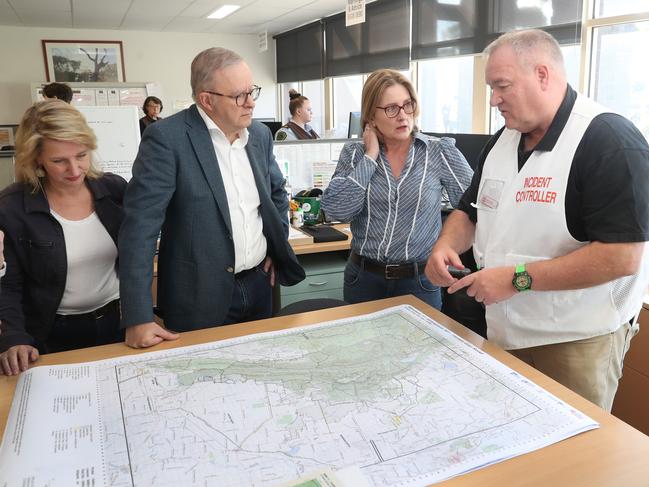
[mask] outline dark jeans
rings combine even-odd
[[[424,274],[419,272],[416,265],[414,277],[403,279],[386,279],[382,276],[362,269],[364,262],[359,265],[348,259],[344,273],[344,301],[351,304],[397,296],[412,294],[437,309],[441,309],[442,303],[440,289],[429,281]]]
[[[120,315],[119,300],[116,300],[92,312],[76,315],[57,315],[50,335],[45,343],[38,346],[40,353],[52,353],[119,342],[124,341],[124,330],[120,330]]]
[[[263,271],[263,260],[262,263],[253,268],[241,272],[235,275],[235,284],[230,307],[223,323],[224,325],[268,318],[272,316],[272,289],[270,285],[270,274]]]

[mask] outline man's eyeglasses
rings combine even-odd
[[[243,92],[237,95],[228,95],[208,90],[204,90],[204,92],[214,95],[226,97],[234,99],[237,106],[243,106],[246,102],[249,96],[254,102],[258,99],[260,95],[261,87],[254,85],[253,86],[252,90],[248,92]]]
[[[385,113],[388,118],[393,118],[397,116],[402,108],[405,114],[412,114],[415,112],[417,104],[414,100],[410,100],[402,105],[393,104],[383,107],[378,106],[375,108],[384,110]]]

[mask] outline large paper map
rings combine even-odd
[[[410,306],[400,306],[372,314],[305,327],[250,336],[196,346],[69,366],[36,367],[20,377],[0,453],[0,485],[95,486],[276,486],[324,467],[336,470],[356,465],[371,486],[422,486],[541,447],[598,426],[591,420]]]

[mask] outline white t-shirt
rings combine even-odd
[[[52,214],[62,226],[66,248],[67,260],[67,272],[65,290],[60,304],[57,313],[62,315],[86,313],[101,307],[119,297],[119,282],[116,269],[117,247],[95,212],[82,220],[74,221],[67,220],[52,210]]]

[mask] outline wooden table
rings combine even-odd
[[[414,297],[404,296],[377,301],[241,324],[183,333],[178,341],[164,343],[146,351],[168,349],[261,332],[294,327],[373,312],[390,306],[409,304],[431,316],[446,327],[522,374],[600,423],[600,429],[587,432],[542,449],[460,476],[437,485],[448,487],[510,487],[514,486],[573,487],[645,487],[649,485],[649,437],[643,434],[495,346]],[[130,349],[122,344],[111,345],[42,356],[37,363],[43,365],[75,363],[127,355],[135,355],[144,351]],[[0,432],[4,430],[17,378],[1,376],[0,381]]]
[[[351,240],[352,236],[349,229],[350,225],[348,224],[336,224],[332,227],[350,236],[347,240],[341,241],[314,243],[299,245],[291,245],[296,255],[309,254],[313,253],[328,252],[343,250],[349,250],[351,245]]]

